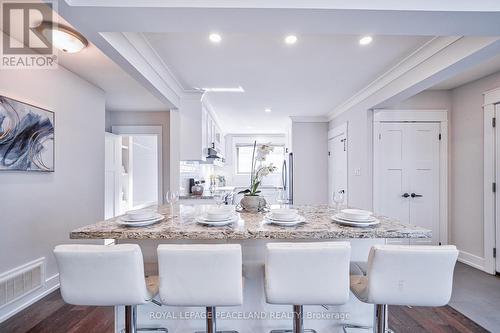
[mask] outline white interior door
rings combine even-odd
[[[431,240],[427,239],[411,241],[415,244],[425,243],[439,244],[439,123],[430,123],[382,122],[376,127],[378,139],[375,145],[375,190],[376,202],[375,209],[378,214],[396,218],[403,222],[431,229],[433,236]]]
[[[333,193],[343,190],[347,197],[347,185],[348,180],[347,165],[347,135],[346,131],[342,131],[342,132],[328,140],[328,149],[329,153],[328,164],[329,170],[328,174],[329,178],[329,203],[333,205]]]
[[[121,137],[117,135],[106,132],[105,137],[105,214],[104,218],[107,219],[111,218],[119,214],[120,194],[119,186],[120,182],[121,152]]]
[[[498,195],[498,190],[500,179],[500,136],[498,133],[498,121],[500,114],[500,104],[495,104],[495,119],[497,119],[497,124],[495,127],[495,164],[496,162],[495,169],[496,187],[497,187],[495,195],[495,215],[495,248],[497,248],[497,252],[500,245],[500,195]],[[496,272],[500,272],[500,255],[497,253],[495,265],[496,267]]]
[[[410,192],[410,224],[416,225],[422,227],[433,230],[432,239],[412,239],[410,243],[419,244],[425,243],[430,244],[439,244],[439,130],[440,126],[439,123],[413,123],[408,125],[407,129],[409,134],[408,136],[411,141],[409,145],[408,175],[409,188]]]

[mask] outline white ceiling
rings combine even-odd
[[[58,59],[58,63],[81,77],[89,82],[105,91],[106,95],[106,111],[164,111],[169,109],[134,79],[93,45],[91,44],[80,52],[71,54],[59,52]]]
[[[233,133],[245,133],[258,132],[263,133],[284,132],[287,116],[323,116],[371,82],[430,39],[430,37],[412,36],[374,36],[374,42],[370,45],[362,47],[358,44],[359,36],[355,35],[310,34],[298,35],[299,41],[294,45],[284,45],[283,34],[270,33],[264,34],[221,34],[223,39],[220,44],[214,44],[208,41],[207,33],[145,33],[146,38],[186,90],[198,87],[232,87],[241,85],[245,89],[245,93],[208,93],[208,97],[222,123],[223,130]],[[272,108],[272,113],[265,113],[264,108]]]
[[[489,75],[500,71],[500,54],[470,69],[460,73],[457,75],[434,86],[429,90],[446,90],[453,89],[469,82],[471,82]]]

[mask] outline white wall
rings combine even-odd
[[[367,110],[352,110],[342,114],[338,117],[332,120],[329,124],[330,129],[347,122],[347,129],[348,135],[347,139],[348,147],[348,171],[347,202],[349,206],[371,210],[373,205],[372,192],[372,112]],[[360,175],[355,175],[354,169],[360,169]]]
[[[170,117],[168,111],[149,112],[141,111],[106,111],[106,130],[110,132],[112,126],[162,126],[162,155],[163,159],[162,163],[163,173],[163,192],[162,199],[165,193],[170,190]]]
[[[328,122],[292,122],[292,132],[291,130],[294,163],[293,184],[294,204],[328,204],[328,146],[327,142]]]
[[[484,259],[483,208],[484,201],[483,194],[483,164],[484,159],[483,150],[483,111],[482,106],[484,102],[482,93],[500,86],[500,73],[469,83],[452,90],[451,139],[450,143],[451,153],[451,218],[452,225],[451,234],[452,240],[462,252]],[[472,261],[475,257],[469,257]]]
[[[61,67],[56,70],[0,70],[0,94],[44,108],[55,112],[55,173],[23,172],[0,172],[0,274],[41,257],[46,257],[46,290],[57,285],[57,268],[52,252],[55,245],[69,242],[69,232],[78,227],[101,220],[104,215],[104,116],[105,99],[104,92]],[[0,310],[0,322],[12,311],[45,291],[40,290],[17,302]]]

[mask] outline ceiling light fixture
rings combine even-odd
[[[67,26],[46,21],[41,23],[39,27],[37,28],[47,39],[52,41],[52,45],[58,49],[64,52],[69,53],[76,53],[88,46],[88,42],[85,37],[75,30]]]
[[[219,34],[215,33],[211,33],[209,36],[209,40],[214,43],[220,43],[222,39],[222,38]]]
[[[286,44],[291,45],[295,44],[297,42],[298,38],[294,35],[289,35],[285,37],[285,40],[284,38]]]
[[[244,91],[243,87],[239,86],[237,87],[214,87],[198,88],[194,88],[201,90],[205,92],[232,92],[243,93]]]
[[[366,36],[362,37],[359,41],[359,44],[362,45],[366,45],[370,44],[373,40],[374,39],[370,36]]]
[[[267,108],[264,110],[266,113],[270,113],[272,110],[269,108]]]

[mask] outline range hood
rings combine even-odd
[[[218,150],[213,147],[211,147],[206,149],[207,154],[205,163],[210,164],[218,165],[219,166],[223,166],[225,162],[225,159],[223,155]]]

